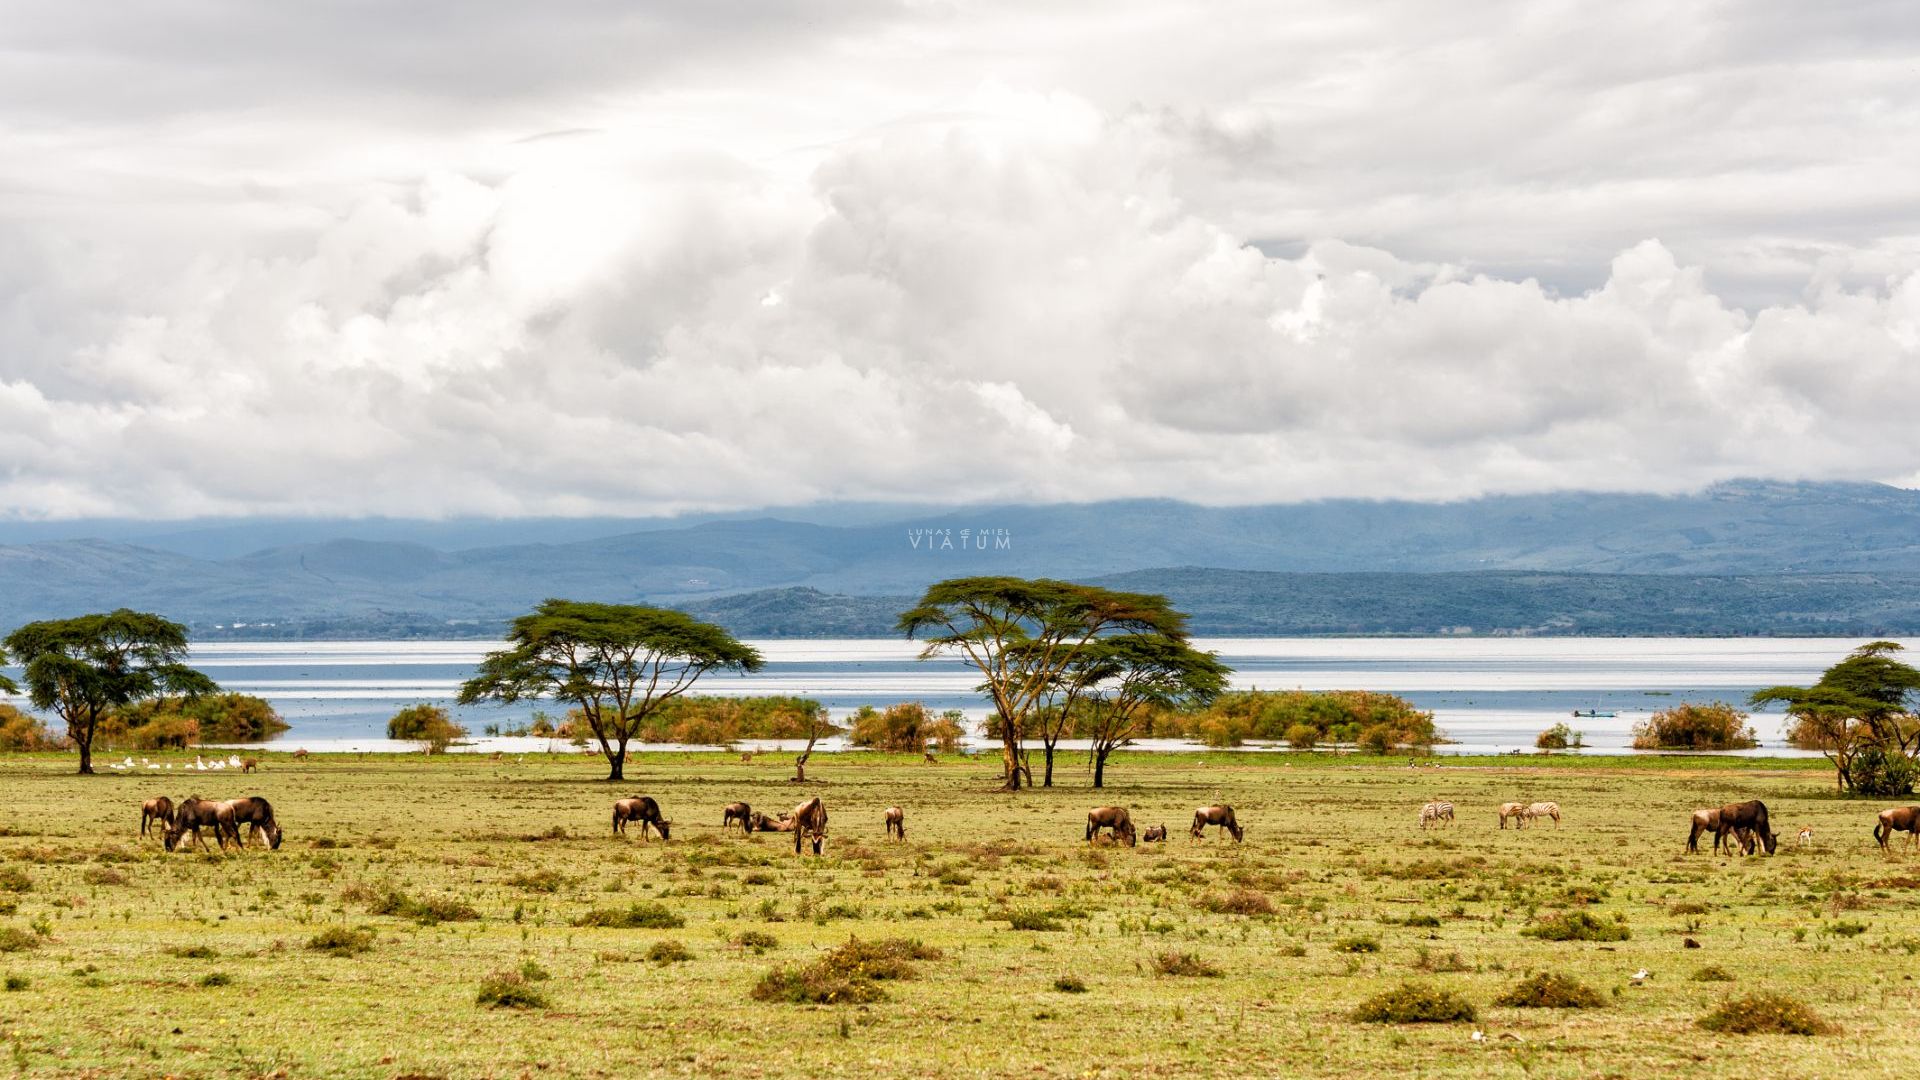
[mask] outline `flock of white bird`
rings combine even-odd
[[[231,755],[226,759],[207,760],[198,754],[194,763],[181,766],[185,771],[218,771],[230,768],[237,769],[243,768],[242,759],[236,755]],[[119,763],[109,763],[108,768],[115,771],[124,771],[137,770],[142,768],[150,770],[173,770],[173,763],[156,763],[144,757],[137,763],[129,756]]]

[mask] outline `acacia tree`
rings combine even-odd
[[[1920,670],[1892,657],[1904,647],[1892,641],[1874,641],[1862,646],[1823,673],[1821,679],[1811,687],[1777,686],[1755,692],[1750,699],[1755,706],[1781,702],[1794,720],[1787,737],[1796,746],[1822,751],[1836,765],[1837,785],[1844,790],[1853,788],[1854,761],[1870,751],[1911,761],[1920,754],[1920,726],[1914,715],[1914,702],[1920,698]]]
[[[21,664],[30,700],[35,708],[52,710],[66,722],[68,734],[80,752],[80,774],[92,774],[91,749],[101,723],[117,709],[169,693],[189,698],[219,691],[214,681],[186,664],[188,641],[187,627],[157,615],[120,609],[112,612],[24,624],[7,636],[3,645]]]
[[[1131,634],[1099,639],[1068,675],[1083,684],[1076,697],[1083,715],[1077,725],[1091,740],[1089,756],[1093,769],[1092,787],[1103,788],[1105,767],[1110,754],[1140,735],[1153,712],[1163,709],[1203,707],[1225,690],[1231,670],[1214,653],[1197,650],[1178,638],[1161,635]]]
[[[576,706],[610,764],[609,782],[622,781],[628,743],[654,709],[686,691],[710,670],[757,671],[764,665],[760,654],[719,627],[670,609],[548,599],[529,614],[515,619],[507,637],[509,648],[487,654],[474,678],[463,684],[457,701],[464,705],[488,700],[504,703],[550,696]]]
[[[1173,610],[1163,596],[1116,591],[1055,580],[1006,577],[973,577],[944,580],[929,587],[917,605],[899,616],[898,627],[908,638],[923,637],[922,659],[956,655],[983,675],[982,687],[995,709],[994,725],[1003,743],[1004,791],[1020,789],[1024,764],[1023,741],[1031,714],[1057,692],[1060,676],[1096,638],[1109,634],[1148,633],[1184,639],[1186,616]]]

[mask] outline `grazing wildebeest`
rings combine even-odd
[[[898,806],[890,806],[883,813],[883,826],[887,834],[899,840],[904,840],[904,809]]]
[[[1527,819],[1526,815],[1527,805],[1516,802],[1502,803],[1499,808],[1500,828],[1505,830],[1509,818],[1515,819],[1515,828],[1519,829],[1525,826]]]
[[[744,802],[735,802],[726,805],[723,809],[723,831],[731,827],[733,823],[738,822],[744,833],[750,834],[753,830],[753,813],[749,805]]]
[[[1770,827],[1767,808],[1760,800],[1751,800],[1746,802],[1727,804],[1720,808],[1720,822],[1716,835],[1716,850],[1722,844],[1727,833],[1754,832],[1770,856],[1776,852],[1777,839]],[[1753,854],[1751,842],[1742,838],[1744,853]]]
[[[141,827],[141,835],[148,835],[150,823],[158,822],[171,827],[174,817],[174,805],[171,799],[165,796],[159,796],[145,801],[142,806]]]
[[[1232,806],[1214,805],[1196,809],[1190,832],[1191,838],[1196,840],[1203,839],[1203,829],[1208,826],[1218,826],[1231,835],[1238,844],[1243,838],[1243,829],[1238,825]]]
[[[1687,852],[1698,853],[1698,839],[1702,834],[1710,832],[1715,833],[1717,838],[1719,822],[1719,809],[1700,808],[1692,811],[1690,831],[1687,843]]]
[[[277,850],[281,846],[282,832],[276,821],[272,807],[267,800],[261,797],[246,797],[219,804],[218,813],[220,821],[237,843],[239,842],[239,825],[248,825],[249,831],[247,839],[249,843],[264,834],[271,849]]]
[[[642,842],[646,840],[649,827],[657,829],[663,841],[669,839],[670,821],[663,819],[657,802],[649,795],[618,800],[613,806],[612,819],[612,830],[617,835],[624,834],[629,821],[639,821],[642,826]]]
[[[1165,842],[1168,836],[1167,827],[1163,824],[1148,827],[1143,834],[1142,838],[1144,842],[1152,843],[1159,842]]]
[[[217,844],[224,850],[227,838],[226,826],[219,813],[220,804],[191,795],[175,807],[174,819],[164,836],[165,848],[168,852],[174,851],[185,834],[191,830],[195,842],[204,850],[208,850],[200,830],[209,826],[215,831]],[[238,842],[237,831],[233,837]]]
[[[1889,850],[1889,842],[1892,834],[1897,831],[1909,832],[1909,844],[1920,842],[1920,806],[1908,806],[1884,810],[1879,813],[1874,831],[1876,842],[1883,851]]]
[[[1529,805],[1525,811],[1525,819],[1530,823],[1541,817],[1552,817],[1556,830],[1561,820],[1561,813],[1557,802],[1537,802]]]
[[[1090,811],[1087,818],[1086,840],[1092,842],[1101,829],[1108,829],[1116,842],[1122,840],[1130,847],[1135,846],[1137,838],[1134,826],[1126,808],[1114,806],[1104,806]]]
[[[813,854],[818,855],[822,853],[827,832],[828,816],[821,798],[817,796],[799,805],[787,816],[794,834],[795,852],[797,856],[801,851],[803,839],[809,840]]]
[[[1454,822],[1454,806],[1450,802],[1438,801],[1433,801],[1423,805],[1420,812],[1420,825],[1422,829],[1428,828],[1430,824],[1437,825],[1442,822]]]

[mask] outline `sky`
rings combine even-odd
[[[834,501],[1041,502],[1153,496],[1229,505],[1343,497],[1443,500],[1553,490],[1688,491],[1734,477],[1920,482],[1920,23],[1901,2],[1331,3],[786,0],[264,3],[172,0],[120,6],[0,0],[0,515],[6,518],[655,514]]]

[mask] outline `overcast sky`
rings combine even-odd
[[[0,514],[17,517],[379,513],[400,516],[636,513],[845,500],[1034,501],[1157,495],[1233,504],[1341,496],[1440,498],[1562,489],[1681,491],[1737,476],[1920,481],[1920,22],[1904,2],[1137,3],[805,2],[150,2],[120,5],[0,0]]]

